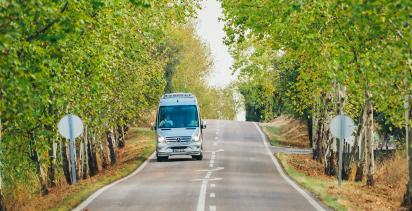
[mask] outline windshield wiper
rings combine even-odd
[[[195,129],[196,129],[196,127],[186,127],[186,129],[192,129],[190,130]]]
[[[171,128],[159,128],[162,130],[171,130]]]

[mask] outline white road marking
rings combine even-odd
[[[112,183],[101,188],[95,192],[89,197],[79,205],[75,208],[74,207],[73,211],[80,211],[85,209],[89,204],[106,190],[117,184],[134,176],[142,171],[146,166],[149,162],[150,160],[154,158],[156,153],[154,151],[151,156],[132,173],[129,175],[123,178]]]
[[[214,169],[206,169],[196,170],[199,171],[209,171],[207,172],[212,171],[210,172],[222,170],[225,168],[223,167],[217,167]]]
[[[208,165],[210,166],[208,167],[213,168],[214,166],[214,164],[212,163]]]
[[[216,206],[210,206],[209,209],[211,211],[216,211]]]
[[[217,144],[219,143],[215,142],[214,141],[213,146],[217,146]]]
[[[225,150],[223,149],[218,149],[220,150],[212,151],[203,151],[206,152],[213,152],[211,153],[216,152],[223,152]]]
[[[215,193],[210,193],[209,196],[211,198],[215,198]]]
[[[190,180],[193,182],[200,181],[219,181],[224,179],[220,178],[211,178],[207,179],[204,178],[200,179],[194,179]]]
[[[210,164],[213,164],[214,162],[214,160],[210,160]]]
[[[256,122],[254,124],[261,136],[261,139],[263,142],[267,152],[271,158],[277,170],[284,180],[287,182],[305,198],[316,210],[321,211],[325,211],[325,209],[314,199],[309,195],[300,187],[293,181],[287,176],[283,169],[280,165],[278,161],[270,150],[268,146],[268,144],[266,140],[266,137],[259,127]]]
[[[210,187],[213,188],[216,186],[213,182],[211,185],[210,183]]]
[[[216,140],[218,140],[218,137],[213,138]]]
[[[205,207],[206,195],[207,185],[208,181],[206,180],[204,181],[203,181],[201,186],[198,200],[197,211],[204,211]]]

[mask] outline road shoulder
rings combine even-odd
[[[269,145],[267,138],[260,127],[257,123],[253,123],[259,132],[261,136],[261,139],[265,146],[266,150],[266,151],[271,158],[277,170],[284,180],[289,184],[307,200],[315,209],[321,211],[326,210],[326,208],[309,192],[303,189],[287,175],[277,159],[270,150]]]

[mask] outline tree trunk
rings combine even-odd
[[[6,211],[4,200],[4,196],[2,191],[0,188],[0,211]]]
[[[403,206],[407,207],[408,210],[412,210],[412,137],[410,129],[410,121],[412,118],[412,96],[410,95],[406,97],[405,102],[405,136],[407,152],[408,170],[408,182],[406,185],[406,192],[404,196],[403,202]]]
[[[81,175],[81,178],[86,179],[88,178],[89,172],[89,164],[88,147],[88,129],[86,125],[85,127],[84,134],[82,144],[83,150],[84,148],[83,155],[83,160],[82,167],[83,171]]]
[[[87,150],[89,161],[88,159],[89,173],[90,177],[96,175],[98,172],[98,166],[96,153],[95,144],[95,135],[92,135],[94,133],[90,133],[92,136],[93,137],[88,136],[87,146],[88,150]]]
[[[107,133],[107,141],[109,149],[110,155],[111,166],[112,164],[113,166],[116,162],[116,158],[115,145],[114,147],[115,143],[113,142],[115,142],[114,138],[113,129],[111,130]]]
[[[107,152],[107,148],[106,146],[107,140],[103,141],[98,141],[99,145],[100,156],[102,163],[102,169],[106,169],[109,163],[109,158],[105,155],[107,155],[106,150]]]
[[[38,155],[38,153],[36,149],[35,148],[35,141],[34,132],[30,132],[29,135],[29,139],[30,143],[29,148],[30,146],[31,159],[35,164],[36,168],[36,172],[40,185],[40,194],[43,196],[48,194],[47,183],[46,179],[45,178],[44,171],[42,170],[41,161]]]
[[[48,174],[48,186],[51,187],[55,187],[56,185],[56,150],[57,144],[50,138],[49,137],[49,142],[51,146],[50,150],[48,152],[49,159]]]
[[[83,142],[84,138],[80,138],[79,151],[79,160],[78,164],[79,162],[78,169],[79,169],[77,173],[78,173],[77,176],[79,179],[83,177],[83,173],[84,169],[83,168],[84,164],[83,166],[84,160],[84,151],[85,151]]]
[[[117,132],[118,136],[117,141],[118,139],[118,148],[123,148],[125,145],[125,133],[124,128],[123,126],[119,126],[118,128],[117,126]]]
[[[329,125],[331,118],[328,111],[325,114],[325,122],[323,126],[323,137],[325,145],[324,150],[326,151],[324,152],[325,158],[325,173],[330,176],[336,175],[336,150],[334,147],[335,139],[331,137]]]
[[[71,181],[70,168],[68,159],[67,146],[67,140],[65,139],[63,139],[61,143],[61,149],[62,159],[63,171],[67,184],[70,184],[71,186]]]
[[[317,138],[318,120],[318,108],[317,104],[314,108],[312,116],[312,133],[311,131],[312,138],[311,136],[312,142],[312,146],[311,146],[313,153],[313,159],[315,159],[315,152],[317,144]]]
[[[1,169],[1,165],[0,168],[0,211],[4,211],[6,210],[5,207],[3,191],[3,181],[2,179],[3,177]],[[2,157],[2,153],[1,149],[2,149],[1,145],[2,135],[2,126],[1,115],[1,111],[0,114],[0,162],[1,162],[3,158]],[[1,96],[0,94],[0,98],[1,100]]]
[[[363,138],[363,135],[366,121],[366,109],[365,104],[364,104],[361,115],[359,119],[359,123],[357,129],[354,140],[354,143],[351,150],[349,161],[349,176],[348,180],[351,181],[358,181],[356,176],[358,175],[357,170],[360,166],[360,159],[359,144],[361,147],[363,146],[358,143],[360,143]]]
[[[324,159],[323,150],[323,137],[324,131],[323,133],[324,127],[323,120],[321,119],[319,119],[317,123],[317,128],[316,135],[317,133],[316,139],[315,148],[313,152],[313,159],[318,161],[322,163],[323,163],[323,157]]]
[[[374,145],[373,124],[373,108],[368,95],[366,102],[367,104],[367,116],[365,136],[366,142],[366,147],[365,149],[366,155],[367,185],[370,186],[374,185]]]
[[[312,127],[313,129],[312,122],[313,124],[312,117],[307,117],[306,121],[307,125],[307,129],[309,140],[309,147],[311,147],[312,149],[313,145],[313,137],[312,133],[313,131]]]

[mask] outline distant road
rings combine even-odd
[[[263,140],[263,135],[255,123],[249,122],[210,120],[207,128],[204,132],[205,146],[204,160],[199,161],[184,157],[173,158],[165,162],[157,162],[153,156],[144,168],[138,173],[108,188],[80,205],[77,209],[98,210],[118,210],[122,211],[131,210],[203,211],[208,210],[236,211],[243,210],[247,211],[270,210],[321,210],[326,209],[308,193],[301,189],[278,171],[279,166],[269,151],[267,144]]]

